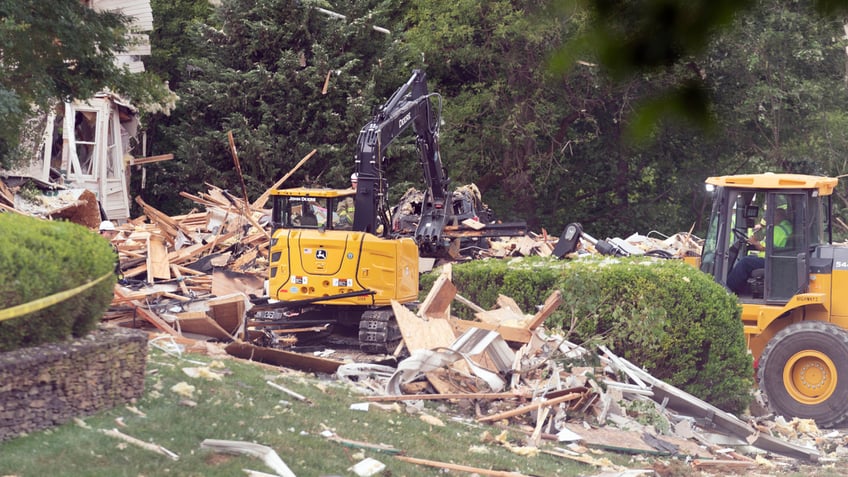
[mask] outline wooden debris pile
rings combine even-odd
[[[343,364],[336,369],[339,379],[348,379],[363,388],[369,402],[441,400],[455,405],[476,422],[493,426],[490,438],[522,455],[545,452],[604,468],[612,467],[608,461],[596,457],[593,451],[598,449],[639,455],[682,458],[695,471],[744,473],[791,466],[798,461],[822,461],[846,454],[848,441],[838,432],[828,438],[809,421],[754,418],[744,421],[659,380],[601,345],[594,352],[547,333],[542,324],[561,303],[561,295],[553,292],[535,315],[524,314],[509,297],[500,296],[496,310],[483,310],[460,296],[452,284],[448,265],[417,313],[397,304],[395,311],[408,355],[395,368],[375,365]],[[449,309],[454,300],[476,309],[478,321],[461,320],[452,316]],[[520,437],[509,437],[506,429],[519,431]]]
[[[661,258],[682,258],[699,256],[703,241],[688,232],[681,232],[668,237],[652,230],[646,235],[635,233],[624,239],[618,237],[599,241],[587,234],[582,233],[576,250],[569,254],[570,258],[592,255],[638,256],[645,255]],[[478,252],[480,258],[489,257],[502,258],[510,256],[551,256],[561,238],[551,236],[543,229],[541,233],[528,232],[524,237],[503,238],[489,241],[489,249]]]

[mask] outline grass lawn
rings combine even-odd
[[[317,376],[232,358],[166,351],[169,347],[150,346],[144,396],[134,405],[113,409],[50,429],[0,443],[0,476],[39,477],[54,475],[96,477],[139,476],[190,476],[205,477],[246,475],[243,468],[271,474],[275,472],[257,456],[217,453],[200,446],[205,439],[244,441],[271,447],[297,477],[341,475],[355,476],[352,466],[369,457],[386,465],[380,476],[445,476],[444,469],[402,461],[396,455],[466,466],[527,475],[556,476],[592,475],[601,468],[546,454],[525,455],[526,431],[515,428],[506,431],[493,425],[476,423],[471,404],[420,400],[417,407],[404,402],[387,404],[369,403],[366,411],[353,409],[352,405],[366,401],[357,386],[326,376]],[[649,467],[645,462],[633,462],[631,456],[608,453],[595,456],[633,467]],[[164,448],[162,454],[103,432],[115,429],[144,443]],[[327,434],[356,442],[339,442],[328,439]],[[376,450],[380,445],[393,447],[391,452]],[[546,442],[543,447],[554,448],[558,443]],[[451,475],[469,475],[462,471],[452,471]]]

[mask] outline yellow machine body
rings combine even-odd
[[[390,306],[392,300],[404,303],[418,299],[418,247],[412,239],[406,238],[392,240],[382,239],[368,233],[348,231],[291,229],[277,229],[272,238],[273,244],[270,251],[269,297],[282,301],[296,301],[335,296],[346,296],[317,304],[341,305]],[[374,294],[351,295],[368,290]]]
[[[837,178],[791,174],[755,174],[707,178],[707,188],[714,193],[713,208],[699,263],[694,265],[737,294],[742,309],[741,318],[748,347],[753,355],[759,386],[771,411],[784,416],[813,419],[822,427],[837,426],[848,420],[848,271],[848,247],[832,244],[831,196],[838,182]],[[758,231],[764,235],[756,240],[766,244],[753,252],[748,249],[749,237]],[[749,279],[743,284],[735,268],[744,260]],[[783,238],[779,246],[774,238],[779,227]]]

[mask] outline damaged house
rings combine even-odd
[[[136,137],[139,127],[138,110],[115,94],[103,92],[92,98],[59,104],[31,120],[32,127],[40,141],[27,148],[32,152],[29,161],[14,170],[0,171],[0,176],[11,191],[18,192],[10,206],[43,216],[68,218],[88,226],[95,226],[102,217],[122,223],[130,218],[129,187],[129,166],[140,163],[132,158],[134,154],[144,156],[144,151],[139,151]],[[151,54],[147,33],[153,29],[152,11],[149,0],[88,0],[82,2],[95,10],[119,11],[132,19],[130,26],[133,46],[127,51],[116,56],[116,61],[134,72],[145,71],[140,57]],[[20,187],[32,189],[32,186],[46,193],[39,200],[21,197]],[[170,159],[162,156],[156,160]]]

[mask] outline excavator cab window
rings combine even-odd
[[[353,194],[324,197],[317,197],[309,195],[300,196],[280,195],[274,196],[271,220],[272,230],[283,228],[290,229],[301,229],[350,230],[353,217]]]

